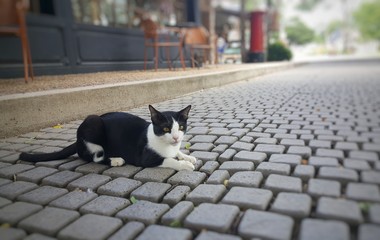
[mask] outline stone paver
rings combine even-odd
[[[253,210],[247,210],[244,215],[240,223],[238,228],[238,232],[242,237],[249,238],[277,239],[291,239],[294,222],[292,218],[287,216],[282,215],[275,213]]]
[[[349,240],[350,238],[349,226],[345,223],[340,221],[330,220],[311,219],[305,218],[301,223],[299,238],[301,240],[321,240],[319,239],[334,240],[338,239],[345,240]]]
[[[58,238],[63,239],[105,239],[112,234],[123,225],[121,220],[117,218],[107,217],[109,216],[103,216],[91,214],[86,214],[70,224],[58,233]]]
[[[197,158],[194,171],[177,171],[167,168],[144,168],[131,165],[112,167],[82,160],[76,155],[60,160],[32,163],[19,161],[19,152],[48,152],[61,149],[75,141],[77,129],[82,120],[62,124],[62,128],[47,126],[41,130],[0,140],[0,239],[42,239],[152,239],[164,238],[209,240],[224,239],[295,239],[300,240],[327,239],[357,240],[377,239],[379,235],[380,213],[380,101],[379,60],[372,59],[364,61],[318,63],[304,64],[296,68],[246,81],[197,92],[175,99],[155,103],[158,109],[176,110],[192,104],[188,122],[188,131],[181,145],[181,151]],[[147,105],[127,111],[150,121]]]
[[[235,219],[239,213],[239,208],[236,206],[221,204],[202,203],[197,207],[188,215],[184,221],[184,226],[198,231],[205,229],[223,233],[227,232],[231,227]]]

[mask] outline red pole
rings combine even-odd
[[[264,44],[264,16],[265,12],[261,11],[256,11],[251,13],[251,30],[250,47],[250,51],[248,56],[249,62],[263,62],[264,60],[264,51],[265,53]]]

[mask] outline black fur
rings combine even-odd
[[[128,113],[116,112],[112,112],[100,116],[94,115],[88,116],[79,127],[77,131],[77,141],[71,145],[58,152],[43,154],[38,154],[20,153],[20,160],[34,162],[56,160],[66,158],[76,153],[83,159],[90,162],[93,161],[94,154],[90,153],[85,145],[85,141],[102,146],[104,151],[96,153],[98,157],[104,156],[102,163],[109,164],[109,158],[114,157],[120,157],[124,159],[126,163],[144,167],[153,167],[162,164],[164,158],[151,149],[147,145],[147,130],[150,123],[139,117]],[[173,118],[183,127],[183,131],[186,131],[188,114],[191,107],[190,106],[178,112],[159,112],[151,106],[149,106],[155,135],[159,136],[165,134],[164,129],[170,128],[173,123]]]

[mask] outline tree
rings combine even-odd
[[[311,29],[306,25],[298,18],[293,18],[288,26],[287,25],[285,29],[286,31],[288,40],[290,44],[301,45],[303,45],[313,41],[315,34],[313,30]]]
[[[380,41],[380,0],[374,0],[374,1],[362,3],[362,4],[354,14],[354,18],[355,22],[357,25],[364,39],[373,39],[379,41]]]

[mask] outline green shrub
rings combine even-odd
[[[278,61],[289,60],[292,58],[292,54],[289,48],[284,45],[284,44],[280,42],[275,42],[277,43],[270,44],[268,48],[268,61]]]

